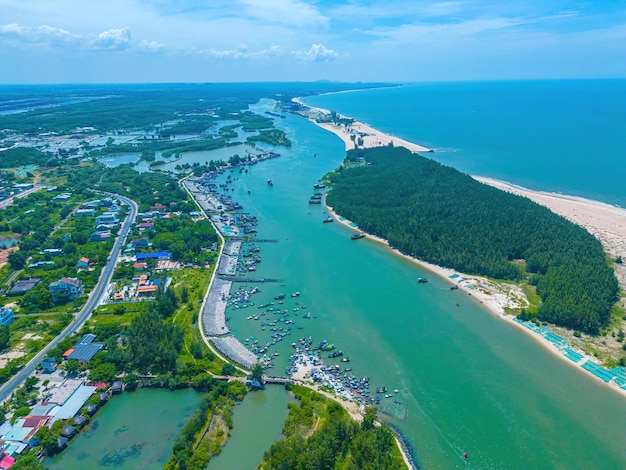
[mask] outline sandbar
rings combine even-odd
[[[318,126],[336,135],[344,142],[346,150],[350,150],[355,148],[357,139],[361,139],[360,148],[370,148],[389,145],[406,148],[413,152],[433,152],[428,148],[382,132],[374,128],[369,125],[355,120],[350,125],[339,125],[329,122],[322,122],[317,119],[322,116],[329,116],[331,111],[321,108],[308,106],[296,97],[293,101],[307,108],[308,112],[302,117],[305,117]],[[347,118],[345,116],[338,114],[339,118]]]

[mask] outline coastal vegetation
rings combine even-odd
[[[366,165],[347,165],[329,176],[332,186],[326,202],[338,213],[357,223],[361,229],[389,241],[391,247],[422,260],[463,272],[507,280],[526,280],[541,298],[541,304],[537,310],[523,313],[529,317],[594,334],[609,322],[611,309],[617,299],[618,283],[599,242],[583,228],[572,223],[530,200],[489,187],[456,170],[412,153],[405,148],[380,147],[348,151],[347,162],[366,161]]]
[[[256,135],[250,136],[246,138],[246,142],[249,143],[264,142],[272,145],[289,147],[291,146],[291,142],[287,137],[284,131],[277,129],[271,129],[269,130],[262,130]]]
[[[95,188],[104,191],[130,197],[138,204],[140,211],[148,211],[154,205],[164,205],[168,208],[177,211],[188,212],[196,210],[196,206],[188,200],[187,194],[179,186],[176,180],[167,174],[150,172],[140,173],[135,170],[129,165],[121,165],[117,167],[105,169],[104,165],[98,164],[84,164],[78,167],[60,169],[54,172],[52,176],[65,178],[67,187],[79,194],[93,194],[91,188]]]
[[[374,408],[367,408],[362,423],[352,420],[346,410],[337,402],[307,388],[296,385],[288,385],[299,403],[289,403],[289,413],[283,427],[284,438],[275,443],[265,454],[258,470],[283,469],[301,470],[314,468],[319,470],[332,469],[350,470],[407,469],[395,442],[393,433],[387,425],[375,426],[376,412]]]

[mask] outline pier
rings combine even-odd
[[[238,258],[242,243],[241,241],[233,241],[229,240],[225,242],[223,253],[220,258],[217,270],[217,275],[229,275],[234,276],[236,272]]]
[[[232,282],[249,283],[266,283],[264,282],[273,283],[282,283],[285,281],[281,279],[265,278],[256,278],[241,276],[229,275],[219,274],[218,277],[223,280]]]

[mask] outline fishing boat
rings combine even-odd
[[[298,297],[300,296],[300,292],[295,292],[291,294],[292,299],[293,298]]]
[[[456,290],[460,287],[458,285],[454,285],[450,287],[450,290]]]
[[[313,185],[313,188],[316,189],[321,189],[325,188],[325,185],[322,183],[317,183]]]
[[[352,241],[353,240],[357,240],[365,237],[366,236],[362,233],[356,233],[351,236]]]
[[[380,386],[376,388],[376,393],[385,393],[387,390],[388,389],[384,386]]]

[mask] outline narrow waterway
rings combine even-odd
[[[281,430],[288,411],[286,403],[294,400],[283,386],[268,386],[262,391],[248,393],[241,405],[236,407],[233,414],[233,428],[231,436],[220,454],[212,459],[208,466],[208,470],[231,470],[254,469],[261,462],[264,452],[281,437]]]
[[[293,115],[275,123],[287,132],[294,145],[289,149],[276,149],[282,157],[249,168],[248,173],[234,172],[233,197],[244,205],[244,211],[259,217],[258,238],[277,239],[277,243],[261,243],[262,262],[253,276],[281,279],[283,283],[254,284],[262,290],[252,297],[256,305],[241,309],[228,308],[229,326],[240,340],[255,338],[262,345],[271,339],[271,328],[263,329],[260,320],[248,319],[261,313],[257,306],[271,301],[278,292],[287,294],[283,307],[293,313],[294,324],[289,336],[268,350],[280,352],[269,374],[283,375],[292,340],[311,335],[315,343],[324,339],[336,344],[352,361],[348,364],[358,376],[370,375],[372,388],[382,386],[399,390],[400,406],[383,398],[385,417],[400,428],[417,452],[423,468],[593,468],[618,469],[626,466],[626,401],[546,351],[526,335],[492,315],[463,292],[449,290],[449,284],[393,254],[382,245],[364,239],[352,242],[349,230],[336,224],[323,224],[324,208],[307,204],[318,178],[338,166],[345,154],[340,139]],[[417,285],[417,278],[427,276],[430,282]],[[311,311],[311,319],[301,318],[304,311]],[[300,291],[300,297],[292,299],[290,293]],[[328,362],[346,366],[335,359]]]
[[[115,396],[95,416],[87,428],[68,444],[68,448],[60,454],[45,461],[45,466],[51,470],[117,469],[122,470],[140,469],[144,470],[161,469],[171,454],[175,438],[179,430],[189,419],[195,410],[202,395],[192,390],[171,391],[160,389],[144,389]]]

